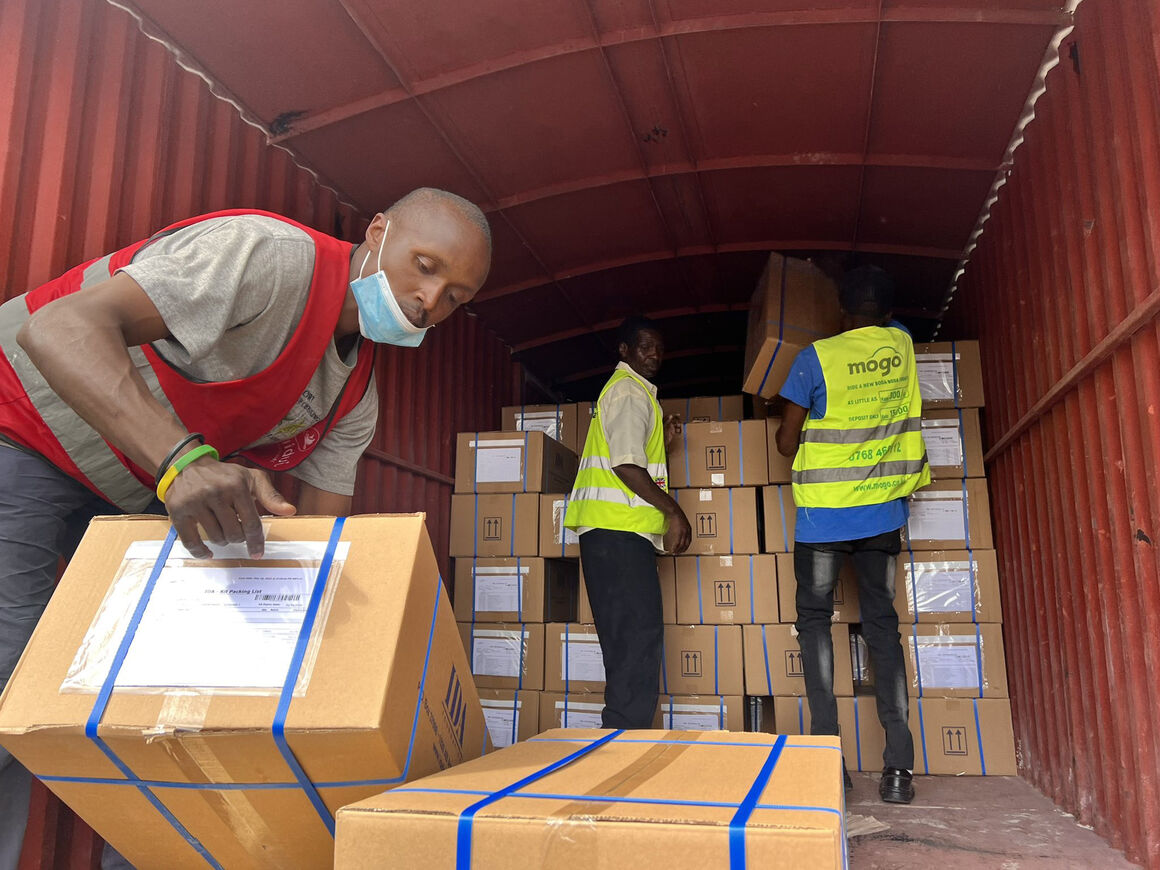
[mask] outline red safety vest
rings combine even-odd
[[[250,446],[277,425],[293,407],[314,374],[332,337],[348,290],[351,245],[276,214],[242,209],[215,212],[175,223],[154,236],[121,249],[109,258],[108,275],[131,262],[137,252],[156,238],[207,219],[239,215],[257,215],[277,219],[308,233],[315,245],[314,270],[309,294],[299,325],[277,358],[262,371],[243,379],[212,383],[195,382],[184,377],[147,345],[142,348],[166,396],[179,419],[191,431],[201,432],[223,457],[239,455],[269,470],[282,471],[295,467],[309,455],[335,423],[352,410],[365,394],[374,367],[375,343],[362,341],[356,363],[339,400],[323,420],[278,444]],[[6,356],[0,353],[0,433],[42,454],[45,458],[104,497],[100,490],[78,469],[34,407]],[[53,300],[80,290],[84,271],[100,257],[73,268],[24,296],[29,315]],[[152,488],[153,471],[139,468],[113,446],[108,446],[141,483]]]

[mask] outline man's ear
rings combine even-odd
[[[628,343],[621,341],[618,345],[618,353],[621,360],[627,360],[630,350]]]

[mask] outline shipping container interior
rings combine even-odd
[[[360,468],[355,511],[425,511],[445,577],[455,432],[499,429],[502,404],[592,400],[615,361],[614,328],[627,314],[659,320],[668,348],[658,383],[663,397],[740,393],[748,301],[770,250],[810,259],[831,274],[866,263],[885,267],[898,281],[897,316],[919,340],[979,339],[987,399],[983,421],[1020,775],[1138,864],[1160,868],[1160,565],[1160,6],[1150,0],[731,0],[474,0],[296,0],[239,4],[231,0],[5,0],[0,6],[0,243],[4,299],[183,217],[224,208],[265,208],[354,241],[377,212],[417,185],[448,188],[481,204],[496,239],[491,275],[479,295],[416,350],[394,348],[379,356],[380,426]],[[22,867],[90,867],[99,849],[94,836],[43,790],[38,791]]]

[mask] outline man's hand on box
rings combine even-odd
[[[666,451],[670,450],[676,439],[681,435],[682,429],[682,420],[680,414],[670,414],[665,417],[663,422],[664,428],[664,440]]]
[[[679,555],[685,552],[691,544],[691,526],[682,509],[677,505],[674,510],[668,514],[669,528],[665,536],[665,550],[675,555]]]

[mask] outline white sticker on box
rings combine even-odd
[[[979,688],[980,682],[978,640],[975,636],[963,635],[942,635],[931,637],[910,637],[911,646],[915,653],[920,684],[925,694],[930,688],[944,689],[962,689]]]
[[[712,486],[725,486],[725,477],[724,473],[711,473],[710,478]]]
[[[969,566],[964,562],[961,569],[940,568],[917,566],[917,575],[911,583],[909,576],[906,591],[910,606],[915,608],[917,613],[946,612],[971,612],[974,608],[974,586]],[[911,575],[911,568],[907,566],[907,574]]]
[[[518,739],[519,723],[519,714],[522,704],[522,700],[513,701],[498,699],[481,699],[485,719],[492,742],[498,748],[503,748],[513,744],[513,734]]]
[[[603,705],[584,702],[556,701],[555,708],[561,723],[561,727],[572,728],[599,729],[603,728],[602,715]]]
[[[699,500],[702,502],[711,502],[713,499],[713,491],[706,489],[700,489],[699,492]]]
[[[521,586],[519,576],[513,573],[502,575],[475,575],[474,594],[474,611],[479,612],[489,611],[510,612],[518,612],[520,608],[520,598]]]
[[[492,630],[475,629],[472,647],[472,673],[481,676],[519,677],[525,635],[520,631]]]
[[[706,731],[724,730],[725,726],[722,720],[722,708],[714,705],[703,705],[667,704],[662,702],[661,706],[662,714],[662,727],[669,730]]]
[[[519,431],[536,431],[541,432],[555,439],[560,441],[560,418],[555,411],[533,412],[516,413],[515,428]]]
[[[603,682],[606,678],[601,648],[598,635],[589,633],[581,634],[569,632],[567,639],[561,638],[562,655],[561,660],[561,679],[565,680],[596,681]]]
[[[955,398],[955,363],[960,356],[956,354],[924,354],[917,358],[916,365],[921,397],[924,400],[949,400]]]
[[[723,568],[729,567],[733,567],[733,559],[732,555],[719,556],[719,566]]]
[[[908,537],[911,541],[934,540],[965,540],[966,530],[965,501],[961,493],[928,492],[914,494],[909,505]]]
[[[523,446],[521,441],[520,447],[478,447],[476,451],[475,468],[477,483],[490,483],[519,482],[522,478],[522,466]]]
[[[963,463],[963,457],[962,442],[957,427],[955,429],[927,428],[924,423],[922,434],[928,457],[929,462],[932,466],[947,467],[961,467]]]

